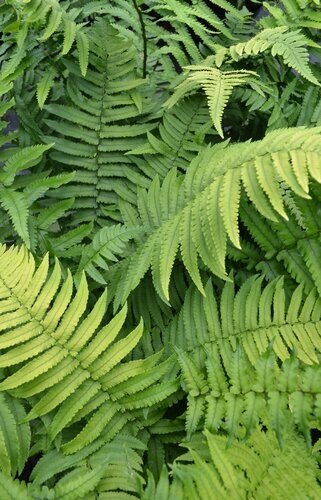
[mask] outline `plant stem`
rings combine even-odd
[[[137,3],[137,0],[133,0],[133,3],[139,17],[141,28],[143,40],[143,78],[147,77],[146,76],[147,70],[147,42],[146,31],[142,12],[140,8]]]

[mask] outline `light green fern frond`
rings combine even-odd
[[[9,391],[17,397],[25,398],[35,396],[35,403],[25,419],[32,420],[42,415],[51,414],[51,422],[48,429],[50,439],[54,439],[63,429],[75,423],[75,436],[63,444],[64,453],[72,453],[82,448],[96,439],[102,444],[112,439],[134,415],[138,417],[142,409],[161,402],[177,390],[177,380],[161,381],[172,365],[173,359],[167,359],[156,368],[160,353],[145,359],[121,363],[139,341],[143,328],[141,324],[125,337],[114,343],[126,319],[126,306],[107,324],[99,328],[105,314],[106,302],[106,292],[102,295],[90,313],[85,316],[88,294],[86,279],[82,279],[76,294],[72,299],[72,279],[70,272],[61,286],[61,271],[58,261],[48,278],[48,258],[45,258],[36,271],[33,256],[24,249],[11,248],[7,252],[2,246],[0,260],[1,327],[0,346],[0,366],[6,369],[6,378],[0,382],[1,391]]]
[[[237,61],[244,57],[253,56],[270,49],[272,56],[281,56],[285,64],[297,71],[302,76],[315,85],[320,85],[317,79],[313,74],[309,65],[309,54],[306,47],[309,43],[308,39],[302,34],[300,30],[295,31],[291,31],[284,27],[270,28],[265,29],[249,40],[230,47],[227,51],[233,60]]]
[[[307,298],[303,298],[303,285],[298,287],[287,302],[281,279],[275,280],[262,289],[262,278],[253,277],[244,282],[239,291],[235,294],[231,283],[225,285],[221,295],[220,307],[218,309],[210,281],[206,286],[206,299],[195,288],[188,290],[183,308],[166,330],[165,343],[169,352],[174,344],[182,372],[182,388],[187,392],[186,431],[191,435],[204,426],[216,432],[222,428],[232,437],[236,435],[251,434],[263,417],[276,432],[280,443],[286,426],[291,419],[310,444],[310,429],[321,424],[319,379],[321,375],[319,366],[321,343],[320,339],[321,300],[313,290]]]
[[[13,479],[9,476],[0,471],[0,494],[3,499],[10,500],[18,499],[30,500],[33,498],[28,494],[28,490],[26,485],[24,481],[22,482]]]
[[[249,144],[237,144],[225,148],[221,146],[206,150],[193,161],[183,182],[172,170],[160,188],[157,177],[148,192],[140,190],[138,194],[138,214],[149,235],[144,243],[138,245],[137,250],[120,264],[115,271],[115,280],[120,280],[123,287],[117,287],[116,296],[116,303],[122,303],[151,266],[155,286],[162,299],[167,301],[169,297],[168,290],[172,267],[179,249],[184,264],[193,280],[200,290],[204,292],[198,269],[198,255],[213,274],[227,280],[225,269],[226,244],[229,239],[236,247],[240,247],[238,222],[239,206],[241,195],[248,197],[254,207],[266,218],[276,221],[276,214],[280,214],[283,218],[287,219],[280,182],[301,197],[308,197],[308,182],[310,177],[320,182],[319,164],[321,156],[320,132],[318,128],[305,130],[297,128],[280,130],[267,135],[263,140]]]
[[[257,76],[255,72],[243,70],[235,71],[221,71],[221,69],[204,66],[187,66],[186,69],[190,72],[185,81],[180,84],[172,97],[168,100],[166,104],[169,108],[175,104],[178,100],[188,92],[200,86],[205,91],[212,120],[215,127],[220,136],[223,137],[222,122],[223,113],[234,88],[241,85],[248,83]]]
[[[257,427],[261,420],[276,432],[280,445],[286,428],[292,422],[304,436],[310,445],[311,440],[310,433],[311,429],[321,424],[321,414],[318,402],[321,394],[317,381],[321,375],[320,366],[300,366],[294,354],[279,367],[274,354],[271,348],[259,357],[254,369],[241,347],[232,352],[225,344],[219,351],[213,346],[206,348],[207,358],[205,362],[207,377],[203,376],[202,370],[196,366],[191,357],[183,351],[178,350],[178,357],[182,370],[182,384],[188,395],[188,407],[186,413],[186,435],[191,436],[198,429],[204,426],[214,432],[224,429],[230,437],[230,442],[236,436],[250,435]],[[292,325],[288,325],[289,331]]]
[[[284,500],[290,500],[294,498],[317,498],[320,494],[320,487],[315,478],[314,473],[317,467],[317,459],[309,452],[300,438],[290,428],[287,433],[283,450],[279,448],[276,440],[271,431],[265,432],[258,429],[247,443],[240,441],[229,448],[225,437],[205,432],[206,441],[201,435],[196,436],[190,443],[184,444],[190,451],[186,454],[181,456],[174,463],[171,474],[171,480],[166,468],[163,468],[159,482],[156,484],[154,479],[150,474],[147,486],[142,496],[143,500],[152,500],[157,497],[166,500],[193,498],[204,500],[209,498],[236,499],[256,499],[277,498],[281,495]]]

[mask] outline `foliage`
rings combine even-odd
[[[321,242],[320,235],[321,166],[320,45],[321,12],[318,0],[270,0],[263,2],[216,0],[110,0],[106,1],[4,0],[0,7],[0,493],[2,499],[98,499],[320,498],[321,370]]]

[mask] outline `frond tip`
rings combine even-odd
[[[185,69],[189,71],[187,78],[178,87],[174,94],[166,103],[167,107],[172,107],[182,96],[200,86],[205,92],[207,99],[211,117],[214,125],[219,134],[223,139],[222,119],[224,110],[235,87],[249,83],[257,74],[252,71],[241,70],[235,71],[222,71],[217,68],[199,65],[201,66],[187,66]]]

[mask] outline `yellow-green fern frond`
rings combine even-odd
[[[163,401],[177,389],[177,380],[161,380],[170,369],[174,360],[168,359],[156,367],[160,354],[141,360],[122,362],[140,340],[143,330],[142,323],[125,337],[115,341],[120,332],[126,317],[126,305],[107,325],[103,322],[106,306],[106,292],[102,295],[90,312],[86,314],[88,288],[84,276],[74,297],[72,279],[70,271],[62,284],[61,268],[58,261],[48,277],[48,256],[44,259],[36,271],[33,257],[24,249],[1,247],[0,262],[0,299],[1,305],[0,366],[5,369],[6,378],[0,382],[0,389],[21,398],[34,397],[35,403],[25,420],[31,420],[50,413],[51,421],[48,431],[52,440],[64,429],[77,421],[77,431],[73,438],[62,445],[65,453],[73,453],[97,439],[102,443],[111,440],[134,415],[138,416],[143,409]]]
[[[317,459],[306,448],[305,444],[292,430],[288,429],[283,449],[280,449],[272,432],[258,429],[248,442],[235,442],[233,446],[227,447],[226,437],[205,432],[205,438],[201,435],[196,435],[192,441],[183,445],[190,450],[176,460],[172,468],[171,481],[166,467],[163,468],[158,484],[150,474],[147,486],[142,497],[143,500],[152,500],[157,497],[166,500],[193,498],[204,500],[211,498],[232,499],[253,499],[264,500],[268,498],[281,498],[285,500],[316,498],[320,496],[320,487],[315,477],[317,469]]]
[[[282,27],[268,28],[260,32],[248,41],[229,47],[228,52],[233,60],[237,61],[244,57],[256,55],[270,49],[272,57],[277,55],[283,58],[285,64],[298,72],[302,76],[315,85],[320,85],[317,79],[313,74],[309,65],[309,54],[307,48],[309,41],[300,30],[293,31],[289,31],[287,27],[283,26]]]
[[[215,127],[220,136],[223,137],[222,122],[223,113],[234,88],[251,82],[257,76],[255,72],[243,70],[235,71],[221,71],[220,69],[206,66],[187,66],[186,69],[190,72],[185,80],[179,86],[171,98],[165,103],[169,107],[173,106],[182,96],[200,86],[205,91],[212,120]]]
[[[138,191],[137,203],[138,207],[137,214],[148,235],[144,243],[138,245],[136,251],[123,261],[115,270],[114,286],[116,290],[116,303],[123,303],[151,266],[155,287],[163,300],[168,301],[169,297],[168,288],[173,264],[179,250],[184,264],[197,287],[204,293],[199,270],[198,256],[212,273],[224,279],[228,278],[225,269],[226,248],[228,240],[235,246],[240,248],[238,220],[240,199],[244,197],[249,199],[253,208],[265,218],[276,221],[276,214],[288,220],[284,199],[284,186],[301,197],[308,198],[309,180],[321,181],[320,169],[321,155],[321,136],[319,128],[308,129],[296,128],[275,131],[267,135],[263,140],[251,143],[237,144],[225,148],[220,145],[205,149],[192,163],[183,181],[171,170],[161,187],[156,177],[148,192],[142,189]],[[121,286],[116,285],[120,279]]]

